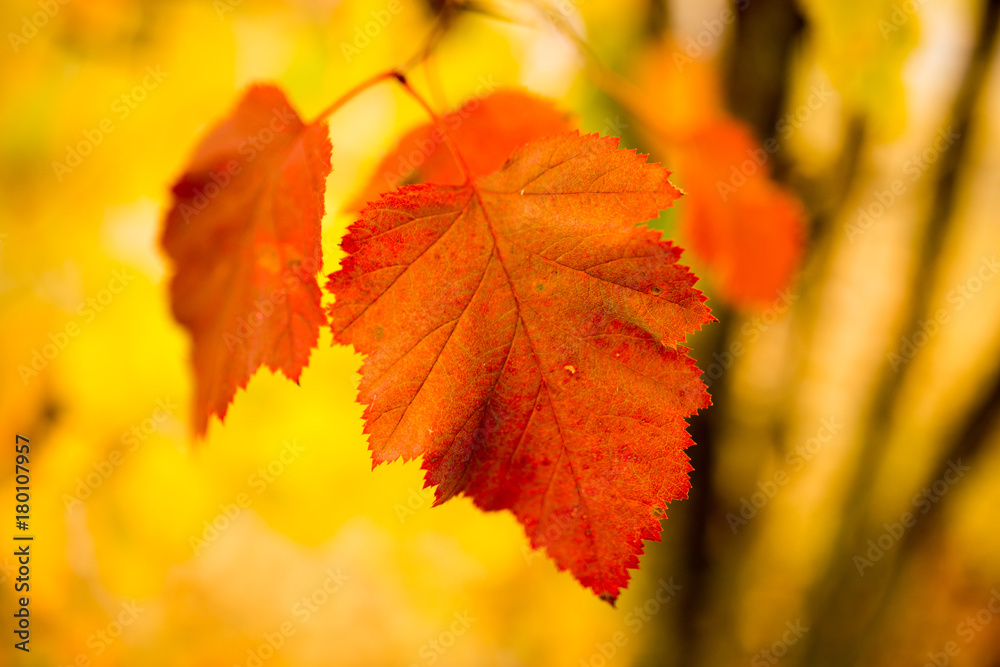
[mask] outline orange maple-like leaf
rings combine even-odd
[[[689,250],[706,265],[722,298],[740,308],[758,310],[774,302],[781,290],[790,284],[801,260],[805,222],[803,207],[793,193],[772,179],[769,164],[778,144],[774,138],[766,142],[767,150],[756,138],[747,123],[734,118],[723,106],[716,62],[690,59],[674,43],[650,50],[640,61],[638,80],[646,94],[642,101],[644,108],[657,110],[645,115],[655,120],[647,138],[670,157],[671,166],[679,173],[686,196],[679,220],[680,236],[689,243]],[[670,114],[661,114],[658,109],[670,107]]]
[[[743,123],[728,119],[720,119],[699,129],[674,145],[675,166],[684,176],[685,210],[680,219],[681,233],[688,240],[690,249],[710,267],[723,295],[731,303],[753,309],[763,308],[773,303],[782,289],[788,286],[799,264],[803,241],[803,210],[797,198],[770,178],[767,164],[768,154]]]
[[[531,139],[557,134],[574,128],[570,115],[557,109],[552,102],[518,90],[502,89],[490,95],[468,101],[458,109],[443,116],[442,121],[451,139],[466,159],[472,176],[487,175],[499,169],[512,152]],[[352,205],[353,210],[359,209],[382,193],[403,185],[419,183],[462,184],[464,178],[445,142],[442,130],[431,121],[413,129],[403,136],[380,162],[374,174]]]
[[[484,510],[510,509],[524,525],[531,542],[602,597],[613,601],[643,552],[643,540],[658,540],[666,502],[688,495],[687,416],[711,404],[699,372],[683,344],[687,335],[713,319],[689,269],[677,263],[681,250],[639,224],[653,218],[680,194],[668,181],[669,172],[632,151],[616,150],[618,140],[573,132],[532,141],[515,152],[499,172],[455,186],[415,185],[387,194],[364,209],[341,244],[348,255],[327,286],[337,297],[329,312],[335,339],[366,354],[359,391],[374,464],[422,456],[428,486],[436,485],[437,503],[462,492]]]
[[[324,211],[325,180],[330,171],[331,148],[326,123],[304,125],[279,88],[259,85],[249,90],[232,114],[201,142],[184,174],[173,187],[174,203],[168,214],[162,244],[177,268],[171,286],[173,316],[190,331],[193,341],[192,356],[196,379],[194,425],[196,433],[204,435],[211,413],[223,418],[238,388],[243,388],[262,364],[297,382],[326,320],[316,276],[322,265],[320,226]]]

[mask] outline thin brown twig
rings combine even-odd
[[[465,159],[441,118],[433,109],[424,97],[417,92],[409,83],[403,75],[397,73],[396,78],[408,94],[423,107],[441,133],[457,164],[465,177],[466,183],[472,182],[471,172]]]
[[[395,69],[382,72],[367,79],[358,84],[349,90],[322,111],[310,124],[315,125],[321,123],[355,97],[369,88],[383,81],[401,76]]]
[[[415,66],[428,60],[450,25],[451,14],[447,13],[438,18],[419,49],[400,66],[379,73],[361,82],[349,90],[322,111],[310,124],[314,125],[323,122],[355,97],[369,88],[383,81],[393,78],[405,83],[405,73]]]

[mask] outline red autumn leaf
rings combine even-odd
[[[685,209],[680,219],[682,234],[690,243],[690,248],[710,267],[723,295],[732,303],[756,309],[768,306],[791,281],[800,259],[802,243],[803,212],[800,203],[790,192],[770,179],[766,161],[767,154],[744,124],[733,120],[720,120],[695,132],[689,139],[678,143],[675,152],[677,170],[684,175]]]
[[[658,540],[666,502],[687,496],[689,463],[684,449],[691,444],[684,418],[711,403],[683,341],[712,318],[688,268],[676,264],[681,251],[639,224],[655,217],[680,194],[667,180],[669,172],[632,151],[616,150],[617,139],[573,133],[532,141],[515,152],[500,171],[459,186],[415,185],[388,194],[365,208],[341,244],[348,254],[327,285],[337,298],[329,311],[335,338],[366,355],[359,392],[374,464],[422,456],[427,486],[437,485],[437,503],[463,492],[484,510],[510,509],[524,525],[531,542],[596,593],[613,601],[643,552],[643,540]]]
[[[656,122],[649,139],[666,153],[682,179],[681,185],[686,194],[680,217],[680,231],[694,256],[703,261],[722,297],[739,308],[757,310],[773,303],[780,290],[790,285],[801,258],[805,223],[803,207],[792,192],[772,179],[768,163],[771,156],[754,136],[748,125],[732,116],[723,106],[717,61],[690,59],[675,42],[651,49],[640,61],[638,78],[646,94],[642,101]],[[658,110],[670,106],[671,114],[662,114]]]
[[[472,176],[483,176],[498,170],[510,154],[531,139],[557,134],[574,128],[569,115],[557,109],[551,102],[520,91],[503,89],[483,98],[470,100],[457,110],[442,117],[451,138],[468,162]],[[403,185],[416,183],[461,184],[465,178],[457,166],[440,130],[431,122],[415,128],[405,135],[380,162],[372,178],[352,205],[352,209],[359,209],[382,193]]]
[[[232,114],[202,141],[184,174],[173,187],[174,203],[168,215],[162,245],[177,267],[170,289],[174,317],[190,331],[193,341],[192,355],[196,378],[194,425],[197,434],[204,434],[211,413],[223,418],[236,392],[264,364],[296,382],[317,342],[319,329],[326,320],[316,275],[321,266],[320,225],[324,210],[325,180],[330,171],[331,147],[325,123],[305,126],[280,90],[270,85],[251,88]]]

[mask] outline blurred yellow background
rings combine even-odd
[[[256,80],[279,82],[303,117],[310,119],[353,84],[413,57],[435,24],[438,2],[367,0],[214,0],[6,0],[0,11],[0,277],[0,436],[10,442],[0,466],[5,549],[0,557],[0,607],[4,618],[0,665],[697,665],[1000,664],[1000,388],[1000,223],[1000,70],[995,42],[997,3],[956,0],[759,1],[547,0],[470,3],[449,25],[426,68],[414,67],[411,80],[443,111],[495,85],[525,86],[576,113],[583,129],[612,135],[670,164],[670,151],[651,137],[648,118],[678,119],[722,103],[764,138],[779,139],[770,170],[799,195],[807,212],[804,259],[795,281],[767,307],[743,311],[727,305],[700,260],[686,253],[719,321],[691,341],[716,403],[692,422],[694,472],[691,499],[670,506],[661,544],[652,544],[615,610],[528,548],[523,530],[509,513],[482,513],[461,497],[432,510],[417,462],[372,469],[354,393],[361,359],[323,333],[299,386],[261,370],[202,443],[190,438],[188,338],[172,318],[166,293],[171,271],[157,245],[170,187],[199,140]],[[366,92],[332,116],[333,165],[324,224],[325,275],[336,269],[349,213],[341,212],[400,134],[426,118],[405,94],[385,83]],[[14,439],[18,432],[32,440],[31,652],[13,649]],[[582,36],[603,66],[629,77],[672,43],[674,73],[643,82],[649,105],[641,114],[601,92],[571,31]],[[684,78],[699,67],[722,82],[721,103]],[[684,199],[658,223],[687,248],[674,223]]]

